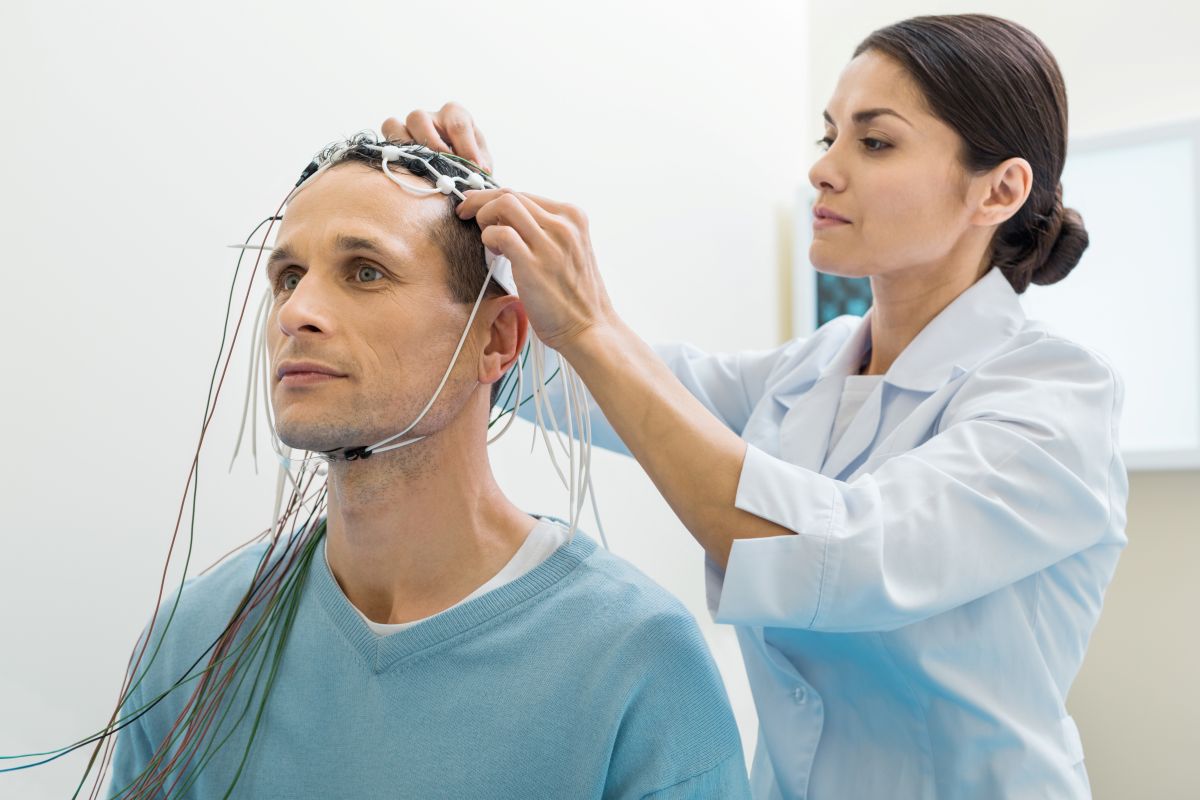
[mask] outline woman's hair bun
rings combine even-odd
[[[1064,279],[1079,262],[1089,243],[1089,237],[1081,215],[1075,209],[1063,207],[1059,199],[1052,213],[1056,218],[1044,235],[1054,234],[1054,238],[1045,249],[1037,248],[1045,253],[1040,262],[1034,265],[1030,277],[1032,283],[1039,285],[1049,285]]]

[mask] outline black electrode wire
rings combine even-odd
[[[68,754],[81,747],[96,741],[115,732],[124,726],[127,722],[114,726],[111,721],[109,725],[97,733],[60,748],[46,751],[13,755],[0,755],[0,761],[24,758],[35,758],[41,756],[53,756],[41,761],[9,768],[0,769],[0,774],[17,771],[42,765]],[[237,272],[241,265],[241,255],[239,257],[231,285],[229,301],[227,303],[225,324],[222,329],[227,330],[234,289],[236,285]],[[216,375],[216,370],[221,358],[218,355],[218,361],[214,368],[213,378],[210,382],[208,403],[206,403],[205,416],[208,416],[209,405],[212,401],[212,390]],[[277,216],[273,218],[268,218],[259,223],[247,238],[247,243],[263,225],[280,218]],[[127,674],[133,661],[133,652],[127,664]],[[223,354],[224,348],[225,336],[223,333],[221,348]],[[157,653],[157,648],[151,658],[151,664]],[[194,507],[193,509],[193,527],[194,525]],[[193,492],[193,507],[195,496]],[[131,692],[133,687],[129,687]]]
[[[38,762],[1,770],[7,772],[45,764],[95,741],[96,745],[73,797],[77,798],[105,744],[91,797],[98,797],[113,752],[114,734],[141,718],[171,693],[199,678],[199,683],[149,764],[133,782],[120,790],[120,796],[134,798],[162,789],[166,779],[175,773],[167,794],[187,775],[181,790],[186,792],[242,724],[252,706],[268,660],[272,663],[241,761],[224,796],[229,798],[243,773],[276,678],[282,655],[296,616],[311,559],[325,531],[324,521],[314,529],[311,522],[325,510],[327,488],[316,491],[317,498],[299,535],[296,530],[314,473],[303,489],[295,479],[286,512],[276,522],[271,543],[259,563],[250,586],[222,633],[165,692],[117,720],[158,656],[178,608],[193,551],[197,509],[200,454],[226,378],[267,241],[283,209],[295,191],[293,187],[273,215],[256,225],[241,248],[228,295],[219,352],[211,374],[201,430],[169,547],[154,613],[130,659],[116,709],[107,725],[99,733],[61,749],[0,759],[52,756]],[[158,620],[167,576],[190,492],[191,506],[188,545],[181,584],[146,666],[140,669]],[[232,334],[230,328],[235,291],[247,245],[267,225]],[[235,676],[231,701],[236,699],[251,670],[255,673],[245,705],[224,737],[221,733],[234,705],[226,704],[211,737],[207,734]],[[508,405],[520,384],[508,374],[501,409]],[[239,550],[272,533],[270,527],[216,561],[207,571]],[[240,642],[238,632],[263,602],[267,604]],[[488,428],[533,398],[519,398],[513,408],[500,412],[489,424]],[[293,526],[277,559],[274,554],[290,518]],[[183,741],[165,766],[162,762],[183,736]],[[202,746],[203,752],[194,770],[188,770]],[[209,663],[203,670],[193,672],[207,656]],[[527,346],[520,365],[523,369],[530,354]],[[251,668],[265,646],[256,671]]]
[[[175,764],[186,749],[200,724],[205,726],[199,735],[202,739],[211,721],[211,715],[222,700],[228,683],[240,667],[248,646],[255,653],[263,640],[257,636],[262,627],[271,625],[276,616],[274,610],[282,593],[288,592],[296,579],[291,565],[308,551],[309,541],[317,539],[323,531],[323,526],[319,526],[314,533],[311,521],[321,510],[319,505],[313,511],[302,529],[312,534],[302,541],[294,533],[289,538],[289,545],[295,544],[290,559],[286,552],[281,555],[279,563],[288,562],[274,583],[284,585],[268,598],[260,597],[248,608],[238,610],[235,615],[239,628],[258,605],[264,601],[269,605],[243,640],[236,647],[236,658],[213,691],[205,695],[206,685],[197,687],[156,754],[142,775],[141,780],[159,784],[175,769]],[[154,775],[154,770],[184,732],[178,728],[187,720],[186,736],[181,750],[175,753],[171,760]],[[223,638],[219,646],[223,650],[237,634],[237,628]],[[214,671],[207,669],[203,680],[205,684],[214,679]],[[185,760],[180,770],[186,769],[195,753]],[[219,661],[227,660],[235,654],[231,653],[226,657],[220,657]],[[214,664],[218,662],[219,652],[213,655]]]
[[[273,215],[260,222],[245,239],[247,245],[266,224],[263,244],[259,248],[238,319],[230,337],[229,326],[234,296],[245,250],[240,250],[229,292],[219,350],[210,379],[200,436],[185,485],[183,498],[169,547],[154,611],[146,631],[146,636],[131,670],[125,675],[117,705],[105,730],[111,730],[118,717],[128,695],[138,684],[154,662],[165,638],[165,632],[174,617],[182,592],[177,593],[164,626],[164,630],[144,670],[139,675],[138,670],[150,641],[162,601],[165,585],[190,487],[192,499],[188,546],[181,583],[186,579],[194,544],[196,501],[198,495],[199,459],[206,433],[213,416],[245,314],[251,289],[263,255],[265,243],[276,221],[280,220],[283,207],[292,194],[290,190]],[[106,765],[111,757],[114,741],[106,734],[98,740],[78,786],[72,796],[74,800],[86,782],[104,743],[102,767],[90,794],[91,799],[98,796]],[[217,376],[223,356],[226,363],[218,381]],[[138,680],[130,684],[136,674]],[[226,354],[226,341],[230,346]]]
[[[120,789],[114,796],[139,796],[147,788],[154,788],[156,782],[161,789],[161,782],[178,758],[178,753],[158,777],[153,774],[155,770],[169,750],[182,733],[182,729],[176,733],[182,721],[195,715],[194,710],[188,711],[203,691],[203,686],[193,693],[181,714],[168,734],[168,739],[162,743],[144,770],[130,785]],[[246,638],[242,639],[229,654],[214,659],[213,663],[203,673],[205,680],[209,679],[213,670],[224,662],[234,660],[234,665],[228,669],[237,670],[240,666],[241,657],[245,655],[245,649],[250,648],[252,653],[256,651],[262,640],[256,637],[259,625],[255,625]],[[260,596],[247,610],[246,614],[238,614],[236,621],[240,627],[241,622],[245,622],[246,616],[264,600]],[[138,788],[139,795],[126,794],[133,788]],[[306,523],[307,529],[311,531],[311,518],[310,523]],[[282,556],[278,564],[285,560]],[[202,702],[209,702],[205,697]],[[236,637],[236,629],[232,632]],[[193,679],[201,675],[193,675]],[[273,595],[271,603],[275,601]],[[216,702],[220,702],[219,696]]]
[[[99,733],[58,750],[48,751],[44,753],[28,754],[28,756],[53,755],[51,758],[18,767],[3,769],[0,773],[16,771],[41,765],[57,759],[99,739],[116,733],[141,717],[168,695],[175,689],[202,676],[205,670],[191,675],[191,671],[199,664],[220,641],[220,635],[201,655],[185,673],[184,677],[179,679],[168,689],[151,701],[128,715],[106,732]],[[223,636],[238,620],[232,618],[222,633]],[[275,570],[280,562],[276,559],[276,564],[269,569],[268,575]],[[264,586],[251,587],[251,593],[257,592]],[[8,759],[23,757],[21,756],[3,756]],[[130,664],[133,657],[131,651]],[[267,555],[272,555],[269,549]]]
[[[305,544],[296,567],[289,570],[288,583],[276,593],[267,612],[269,619],[265,624],[269,627],[267,638],[253,633],[257,650],[265,641],[270,647],[273,640],[276,665],[294,623],[295,612],[314,552],[324,530],[322,525]],[[201,735],[206,747],[200,762],[188,777],[187,786],[191,785],[215,755],[238,729],[255,698],[260,696],[258,720],[270,696],[276,669],[272,669],[262,693],[258,692],[266,659],[264,655],[247,696],[245,707],[227,734],[219,741],[215,741],[233,707],[227,704],[212,738],[205,739],[212,716],[220,703],[224,703],[228,683],[232,678],[232,671],[240,667],[241,657],[221,686],[219,696],[214,697],[205,713],[209,718]],[[251,732],[242,755],[242,764],[247,759],[256,737],[258,726],[257,721]],[[195,756],[194,751],[185,761],[168,792],[176,785]],[[249,671],[243,671],[231,699],[235,699]],[[238,782],[236,775],[230,788]],[[199,749],[199,740],[193,749]],[[249,659],[253,663],[253,653]]]
[[[293,529],[287,538],[287,544],[270,571],[281,567],[279,575],[272,578],[269,587],[254,597],[247,596],[232,617],[234,624],[217,644],[217,651],[211,658],[214,668],[228,660],[224,653],[235,639],[240,628],[261,603],[266,602],[269,608],[274,604],[278,586],[286,580],[292,564],[304,546],[304,541],[296,532],[295,528],[300,518],[295,512],[301,511],[296,502],[303,489],[298,489],[293,495],[288,505],[288,514],[280,521],[285,524],[288,518],[292,519]],[[193,704],[207,702],[203,696],[205,690],[203,686],[196,689],[173,726],[170,734],[186,719],[194,717]],[[312,518],[320,515],[326,495],[322,492],[317,504],[311,511],[301,530],[311,535],[313,531]],[[247,645],[241,641],[228,656],[233,657],[233,671],[238,668]],[[264,618],[260,618],[253,626],[248,636],[256,636],[263,623]],[[203,680],[205,684],[212,680],[215,670],[207,669]],[[261,561],[255,579],[263,571]],[[304,489],[314,480],[316,476],[311,476]],[[274,556],[274,544],[269,555]]]
[[[260,561],[251,585],[220,636],[199,657],[176,684],[158,696],[151,705],[155,704],[182,684],[199,678],[205,682],[211,677],[211,673],[233,658],[235,668],[249,641],[245,639],[226,655],[214,654],[208,667],[195,674],[190,674],[213,649],[226,646],[230,637],[234,637],[249,613],[253,612],[267,597],[263,590],[270,583],[278,584],[288,567],[288,551],[301,544],[294,528],[277,557],[275,552],[284,523],[298,511],[294,502],[300,493],[295,491],[288,506],[288,512],[279,522],[278,531],[272,543]],[[318,513],[319,505],[311,513],[301,530],[312,532],[312,518]],[[181,714],[181,718],[187,715],[188,709],[194,702],[202,687],[195,691]],[[273,562],[263,575],[263,567],[268,560]],[[282,567],[281,576],[271,577],[272,573]],[[156,755],[151,764],[161,760],[161,756]],[[178,718],[171,732],[181,723]],[[258,625],[251,630],[252,635],[257,631]],[[137,717],[148,710],[148,705]]]
[[[253,586],[232,616],[221,638],[207,649],[188,671],[185,682],[189,682],[197,678],[207,681],[211,676],[212,672],[223,666],[225,662],[232,660],[236,669],[240,658],[246,648],[253,640],[242,640],[232,651],[225,655],[215,654],[210,665],[197,674],[190,674],[209,651],[228,643],[230,637],[235,636],[248,615],[256,609],[264,600],[266,596],[260,590],[267,586],[267,579],[281,565],[286,573],[287,553],[297,542],[299,537],[293,535],[287,540],[283,551],[275,559],[275,550],[278,540],[272,543],[256,571],[255,580],[261,575],[263,563],[272,558],[274,562],[263,577],[263,583]],[[195,691],[171,730],[175,731],[203,688]],[[162,759],[162,755],[158,753],[143,772],[149,770]],[[312,531],[311,516],[305,523],[305,530]],[[163,698],[177,687],[172,687],[157,698]],[[172,746],[174,738],[164,746]],[[289,503],[289,515],[294,507]],[[255,635],[257,626],[251,632],[251,636]],[[280,579],[276,577],[272,580],[277,584]],[[144,773],[139,780],[145,777]]]
[[[209,761],[219,752],[237,731],[244,720],[251,706],[261,674],[265,657],[259,667],[242,711],[223,738],[218,741],[214,740],[220,733],[229,714],[233,708],[232,704],[226,704],[221,719],[217,721],[213,736],[207,743],[207,748],[197,764],[196,769],[188,776],[188,780],[178,789],[181,794],[185,794],[207,766]],[[231,701],[237,698],[249,670],[241,672],[237,685],[232,688]],[[266,640],[256,636],[254,646],[247,656],[249,662],[253,663],[258,650]],[[298,569],[305,570],[305,564]]]
[[[238,317],[231,336],[228,329],[228,323],[237,277],[245,250],[240,252],[227,303],[227,314],[222,333],[221,345],[212,373],[200,436],[185,485],[184,495],[169,546],[158,595],[145,638],[131,671],[126,677],[122,685],[121,701],[115,710],[109,723],[110,727],[119,713],[123,699],[132,688],[130,682],[134,675],[144,676],[146,672],[137,673],[150,641],[162,601],[167,576],[177,540],[188,493],[188,488],[192,487],[192,507],[187,558],[184,568],[184,580],[194,541],[196,504],[200,455],[208,428],[215,413],[216,404],[225,380],[244,318],[250,295],[264,251],[265,243],[276,221],[281,219],[281,212],[294,190],[290,190],[274,213],[255,228],[256,233],[265,223],[267,228],[264,234],[264,246],[260,246],[249,279]],[[99,742],[85,770],[84,781],[91,769],[100,748]],[[182,590],[176,596],[166,624],[170,624],[178,605]],[[165,636],[159,638],[150,663],[156,658]],[[224,367],[220,369],[220,379],[216,377],[224,354]],[[224,346],[228,339],[230,345]],[[246,241],[253,237],[253,232]]]
[[[175,690],[186,684],[204,676],[206,672],[219,666],[225,661],[234,657],[236,651],[228,655],[201,671],[193,674],[192,672],[222,639],[239,621],[235,616],[230,621],[216,641],[209,645],[206,649],[171,687],[161,693],[151,701],[122,718],[120,722],[105,732],[98,733],[59,751],[48,751],[46,755],[58,753],[52,757],[38,762],[0,771],[7,772],[33,767],[52,761],[104,737],[117,733],[143,716]],[[283,557],[287,550],[287,546],[263,576],[263,582],[256,586],[252,585],[247,594],[252,597],[267,585],[269,576],[285,561]],[[264,555],[264,560],[273,557],[277,539]],[[251,611],[263,601],[260,596],[250,606]],[[240,612],[248,601],[244,600],[238,611]],[[14,758],[17,756],[10,756],[6,758]],[[289,542],[288,546],[294,543]]]
[[[268,226],[263,245],[259,246],[258,255],[238,320],[233,332],[220,381],[217,381],[217,374],[229,335],[229,323],[234,295],[245,249],[239,253],[226,306],[226,313],[222,328],[222,337],[217,357],[210,380],[200,437],[188,479],[192,489],[192,509],[189,530],[188,552],[185,559],[183,580],[186,580],[194,543],[196,509],[198,493],[198,477],[199,457],[207,429],[215,412],[215,403],[219,396],[243,319],[254,277],[261,259],[266,240],[274,223],[280,219],[280,213],[287,197],[275,214],[259,223],[246,239],[247,245],[264,225]],[[156,659],[165,637],[165,628],[169,627],[177,608],[181,593],[177,593],[169,615],[164,625],[164,631],[144,670],[138,673],[138,668],[148,645],[158,616],[167,575],[177,539],[183,508],[181,503],[180,516],[177,520],[164,569],[157,603],[140,650],[132,668],[127,672],[116,709],[100,738],[105,740],[104,755],[91,796],[97,797],[112,754],[113,740],[107,735],[114,732],[113,726],[129,695],[138,684]],[[77,797],[94,765],[101,746],[97,739],[97,746],[72,797]],[[131,687],[129,683],[136,674],[138,678]],[[189,487],[185,484],[185,499]]]

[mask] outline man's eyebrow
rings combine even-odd
[[[392,252],[377,240],[363,237],[344,234],[339,234],[335,240],[335,247],[341,251],[367,251],[385,257],[396,257]]]
[[[863,125],[867,124],[880,116],[893,116],[899,119],[911,127],[912,123],[896,111],[892,109],[884,107],[877,107],[856,112],[852,115],[852,119],[856,124]],[[827,110],[822,113],[825,120],[830,126],[837,127]]]
[[[340,251],[367,251],[383,256],[390,255],[389,251],[376,240],[363,237],[344,234],[339,234],[335,240],[335,247]],[[267,263],[268,271],[281,262],[295,260],[294,253],[286,245],[276,247],[272,250]]]
[[[277,264],[284,261],[293,260],[293,253],[285,246],[273,248],[268,258],[267,267],[268,272]]]

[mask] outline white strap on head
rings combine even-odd
[[[510,406],[500,412],[512,415],[500,431],[488,439],[489,445],[512,426],[519,406],[532,401],[536,422],[535,436],[540,431],[553,465],[569,494],[571,537],[577,529],[585,501],[590,497],[600,537],[606,548],[608,544],[598,512],[591,472],[591,419],[587,392],[578,374],[560,357],[557,372],[548,376],[545,363],[547,349],[531,329],[527,346],[533,370],[531,393],[525,397],[524,357],[517,358],[516,392]],[[462,169],[466,176],[443,175],[431,162],[437,154],[422,146],[381,145],[358,141],[345,147],[362,146],[378,154],[381,170],[402,189],[419,195],[442,194],[463,198],[462,190],[497,188],[495,181],[470,164]],[[425,435],[408,435],[421,422],[441,394],[456,363],[492,279],[513,297],[518,295],[509,259],[485,250],[487,274],[441,382],[415,420],[398,433],[365,447],[342,448],[346,458],[366,458],[372,454],[401,448],[423,440]],[[255,372],[261,372],[262,395],[273,446],[280,459],[283,472],[297,490],[312,462],[333,459],[333,453],[313,453],[300,459],[292,458],[290,448],[285,447],[276,433],[271,405],[265,332],[269,313],[269,295],[258,312],[254,350],[258,357],[251,360],[247,401],[243,411],[242,430],[246,424],[246,411],[257,399]],[[393,162],[400,166],[420,162],[419,175],[433,180],[435,187],[426,188],[399,179],[388,166]],[[339,149],[333,155],[315,159],[289,196],[289,200],[316,174],[338,162]],[[547,395],[547,385],[556,374],[561,383],[566,427],[559,426],[557,405]],[[296,466],[301,470],[298,479],[290,474]],[[558,453],[566,457],[566,464],[560,464]],[[255,439],[252,421],[251,449]],[[282,495],[278,491],[277,512]],[[248,244],[235,246],[249,250]]]
[[[442,174],[420,154],[437,155],[425,147],[405,148],[394,145],[373,146],[368,144],[367,147],[380,153],[382,171],[402,188],[420,194],[454,194],[461,200],[466,198],[458,188],[459,184],[465,185],[468,189],[481,189],[488,188],[490,182],[481,174],[472,171],[464,178]],[[399,179],[387,166],[394,161],[419,161],[436,180],[436,188],[415,187]],[[485,264],[490,269],[492,277],[509,295],[517,296],[516,284],[512,274],[511,264],[507,258],[492,253],[485,249]]]
[[[485,248],[485,262],[491,270],[492,277],[509,295],[518,296],[517,288],[514,280],[510,261],[502,255],[494,254]]]

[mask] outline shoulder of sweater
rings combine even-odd
[[[198,645],[201,652],[219,635],[250,588],[259,565],[271,549],[268,541],[250,545],[234,553],[204,572],[187,578],[182,585],[167,595],[152,619],[148,621],[138,643],[151,626],[153,643],[163,640],[163,654],[169,662],[177,656],[191,660],[199,653],[190,652]],[[272,562],[277,561],[282,545],[275,547]]]
[[[591,615],[587,624],[597,627],[607,627],[622,633],[620,639],[633,643],[644,643],[648,639],[670,643],[669,650],[686,644],[703,648],[703,639],[695,618],[680,600],[628,561],[602,548],[597,548],[581,565],[571,591],[589,594],[588,601],[596,613]]]

